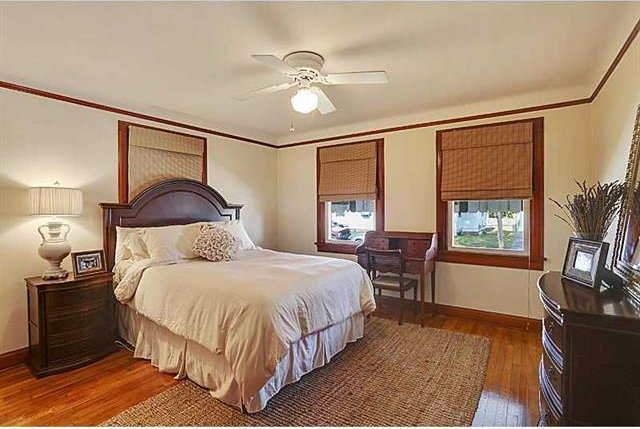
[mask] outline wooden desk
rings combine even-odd
[[[423,315],[425,300],[425,293],[426,277],[430,272],[431,282],[431,298],[434,314],[436,310],[435,301],[435,262],[438,250],[438,238],[437,233],[426,233],[410,232],[370,231],[366,233],[364,242],[356,248],[356,253],[359,265],[367,269],[366,247],[388,250],[401,249],[405,260],[405,272],[418,275],[420,287],[420,306],[421,316]]]

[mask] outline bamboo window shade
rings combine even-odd
[[[206,139],[194,136],[183,135],[155,129],[129,125],[128,166],[129,201],[149,186],[162,181],[177,178],[184,178],[202,181],[204,176],[204,162]]]
[[[484,200],[507,199],[533,199],[533,121],[449,130],[441,132],[441,200]]]
[[[375,200],[377,196],[377,163],[376,142],[364,142],[362,143],[323,147],[318,150],[319,164],[318,199],[322,202],[330,202],[360,200]]]

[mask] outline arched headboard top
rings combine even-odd
[[[188,179],[172,179],[155,184],[143,191],[129,203],[100,203],[103,213],[103,245],[105,253],[107,268],[111,271],[115,260],[116,226],[127,227],[144,227],[183,224],[205,221],[235,220],[240,218],[240,211],[242,205],[230,204],[214,189],[197,181]]]

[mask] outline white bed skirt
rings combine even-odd
[[[354,342],[364,336],[364,315],[359,313],[346,320],[309,335],[292,344],[288,354],[276,365],[276,373],[253,398],[242,398],[239,387],[228,363],[222,355],[215,354],[202,346],[173,333],[167,329],[140,315],[133,309],[127,306],[118,304],[119,331],[122,338],[130,344],[135,346],[134,357],[148,360],[161,372],[176,374],[176,379],[187,378],[201,386],[210,389],[212,396],[227,404],[244,410],[251,413],[261,411],[267,404],[268,400],[286,385],[297,381],[307,373],[326,364],[350,342]]]

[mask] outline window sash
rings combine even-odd
[[[328,243],[345,244],[357,246],[359,243],[355,241],[347,240],[336,239],[331,236],[332,221],[331,216],[331,206],[332,202],[325,202],[325,241]],[[372,214],[373,220],[373,229],[367,230],[368,231],[372,230],[376,230],[376,199],[372,200],[348,200],[351,201],[371,201],[373,204]]]
[[[530,200],[523,200],[523,210],[522,214],[523,220],[523,250],[498,249],[477,247],[473,247],[457,246],[454,244],[455,236],[454,230],[455,224],[453,217],[455,215],[454,210],[454,203],[462,200],[447,201],[448,231],[446,231],[447,246],[447,250],[451,252],[487,254],[523,256],[528,256],[530,253],[530,234],[531,230],[530,219]]]

